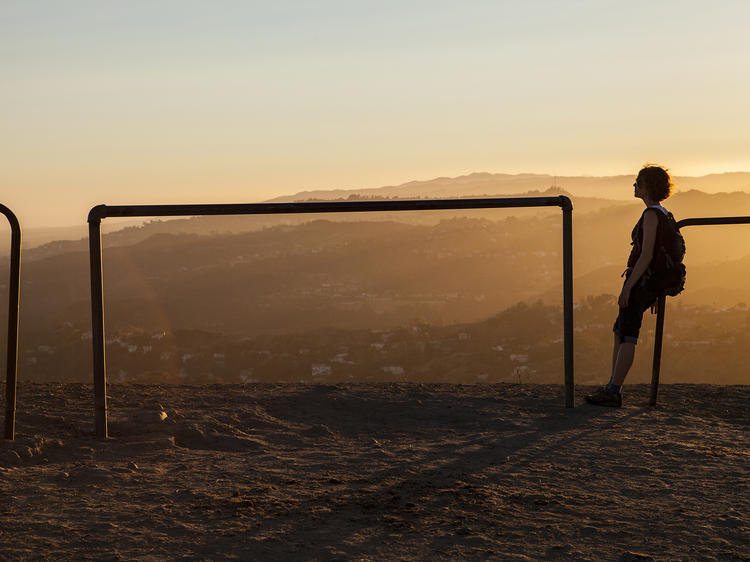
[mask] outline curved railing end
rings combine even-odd
[[[560,195],[559,197],[560,201],[560,205],[563,210],[565,210],[572,211],[573,207],[572,202],[569,197],[568,197],[564,195]]]
[[[103,203],[92,208],[90,211],[87,219],[89,223],[96,222],[100,222],[102,219],[107,217],[107,207]]]
[[[0,213],[5,215],[11,227],[12,231],[20,233],[20,224],[16,215],[6,206],[0,203]]]

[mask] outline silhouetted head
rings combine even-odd
[[[662,201],[670,196],[673,186],[668,170],[660,166],[646,163],[640,171],[634,185],[636,189],[636,197],[643,195],[654,201]]]

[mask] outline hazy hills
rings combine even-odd
[[[173,220],[153,220],[138,226],[119,228],[117,222],[103,222],[103,246],[107,248],[137,244],[157,234],[196,234],[207,236],[257,231],[282,225],[287,226],[302,225],[314,219],[347,223],[359,221],[399,222],[417,225],[434,225],[448,218],[457,216],[503,220],[508,217],[529,217],[552,218],[560,214],[555,208],[540,209],[510,209],[449,212],[346,214],[195,217]],[[621,228],[630,229],[642,207],[641,202],[611,200],[587,197],[577,197],[570,194],[574,205],[574,228],[582,233],[581,240],[586,240],[595,229],[596,235],[622,240]],[[678,219],[699,216],[723,216],[750,215],[750,193],[740,192],[710,194],[693,190],[685,192],[677,192],[666,203]],[[725,226],[700,229],[699,235],[693,235],[694,227],[684,234],[690,238],[692,259],[700,261],[722,260],[743,255],[742,246],[738,246],[737,241],[750,240],[750,233],[744,226]],[[59,240],[24,250],[24,262],[88,249],[87,237],[76,240]],[[556,195],[562,193],[559,189],[552,188],[544,191],[510,195],[517,196]],[[577,253],[589,251],[584,245]],[[8,260],[5,256],[0,258],[0,264]]]
[[[389,222],[336,223],[321,220],[293,227],[277,227],[251,233],[205,237],[193,235],[157,235],[135,245],[109,248],[104,254],[108,318],[115,326],[131,324],[157,328],[184,327],[255,333],[260,329],[284,330],[320,327],[323,321],[337,327],[355,328],[386,325],[425,315],[432,320],[444,316],[445,321],[477,318],[488,305],[503,307],[538,292],[552,273],[533,276],[537,281],[529,283],[533,270],[558,269],[557,248],[548,249],[551,232],[558,230],[553,220],[513,220],[514,241],[503,222],[457,219],[434,226],[420,226]],[[25,318],[45,325],[86,319],[88,312],[88,253],[77,252],[28,262],[24,269]],[[520,240],[530,255],[525,255],[515,247]],[[508,275],[505,267],[513,267],[514,275]]]
[[[561,212],[551,209],[492,211],[284,217],[231,217],[197,217],[132,226],[104,235],[105,302],[108,336],[119,341],[111,355],[123,380],[159,381],[167,377],[192,377],[193,382],[234,381],[252,371],[270,382],[277,375],[306,381],[311,369],[328,364],[339,380],[413,380],[416,372],[421,380],[507,380],[522,367],[529,380],[558,380],[560,324],[548,320],[559,312],[561,300]],[[747,360],[734,335],[747,330],[746,306],[736,304],[750,302],[750,227],[686,227],[688,288],[670,307],[672,347],[678,347],[682,380],[701,381],[705,370],[692,369],[702,361],[706,344],[723,349],[724,381],[735,381]],[[88,380],[90,367],[88,243],[84,240],[56,242],[25,252],[22,274],[21,373],[29,378]],[[574,262],[577,342],[579,375],[593,382],[606,366],[614,302],[629,249],[630,231],[643,209],[641,202],[574,196]],[[750,215],[750,192],[708,194],[692,189],[676,193],[666,204],[678,217]],[[183,334],[157,353],[151,333]],[[380,333],[404,332],[386,346]],[[7,301],[7,286],[0,277],[0,302]],[[358,349],[358,359],[331,359],[345,355]],[[532,308],[515,309],[519,302],[537,302]],[[5,322],[7,307],[0,307],[0,323]],[[533,356],[519,366],[517,357]],[[720,308],[732,307],[731,319]]]
[[[561,272],[560,212],[553,211],[524,217],[510,216],[499,220],[459,217],[431,224],[378,221],[336,222],[318,219],[303,224],[278,226],[237,234],[157,234],[144,238],[151,225],[114,232],[104,253],[107,317],[113,326],[142,325],[156,329],[195,328],[251,334],[263,330],[288,332],[325,326],[349,329],[395,325],[416,318],[439,323],[477,321],[522,300],[541,298],[550,303],[559,303]],[[23,271],[24,325],[29,329],[48,329],[65,322],[88,323],[88,251],[84,241],[44,247],[50,255],[25,260]],[[750,273],[750,234],[746,226],[687,228],[689,290],[682,298],[695,304],[729,304],[750,301],[750,288],[744,283]],[[576,297],[617,292],[628,253],[630,230],[642,211],[642,204],[617,202],[590,212],[574,214],[574,267]],[[750,193],[711,194],[692,191],[675,195],[668,203],[677,216],[750,214]]]
[[[304,224],[314,220],[322,220],[338,222],[374,221],[383,222],[395,221],[418,225],[434,225],[447,218],[458,216],[481,218],[501,219],[511,216],[525,217],[537,215],[547,216],[554,213],[554,209],[526,208],[517,209],[421,212],[415,213],[402,212],[380,213],[345,213],[233,216],[201,216],[162,220],[149,220],[141,225],[130,225],[123,227],[116,221],[106,220],[102,222],[103,246],[108,247],[132,245],[158,234],[187,234],[214,235],[250,232],[283,225],[288,226]],[[24,249],[24,260],[34,260],[60,254],[88,249],[88,239],[84,237],[72,240],[56,240]],[[588,212],[623,203],[599,198],[577,197],[575,203],[577,212]],[[557,188],[548,188],[542,192],[536,191],[503,195],[515,197],[556,196],[561,194],[572,195]],[[80,228],[81,234],[87,233],[87,228]],[[349,199],[361,197],[352,195]]]
[[[468,175],[452,178],[444,177],[421,181],[412,181],[399,185],[365,189],[344,189],[304,191],[295,194],[274,199],[279,202],[315,199],[325,200],[346,198],[352,195],[372,197],[464,197],[490,195],[505,195],[535,191],[543,191],[552,185],[580,197],[589,197],[609,199],[630,199],[632,195],[630,188],[634,180],[634,175],[624,175],[599,177],[587,176],[554,176],[547,174],[507,174],[473,173]],[[697,177],[677,176],[672,179],[679,190],[684,191],[695,189],[710,193],[741,191],[750,191],[750,172],[732,172]]]
[[[497,196],[501,197],[567,194],[573,198],[576,213],[589,212],[615,203],[632,201],[631,188],[633,177],[628,175],[596,177],[590,176],[554,176],[546,174],[504,174],[475,173],[464,176],[409,182],[396,186],[362,189],[339,189],[306,191],[270,200],[276,202],[357,199],[476,197]],[[313,218],[326,218],[330,220],[360,220],[361,216],[341,214],[316,217],[295,215],[215,217],[193,217],[169,220],[148,220],[141,226],[133,225],[133,221],[121,222],[105,221],[103,228],[105,246],[133,244],[158,233],[180,233],[209,234],[245,232],[282,224],[301,224]],[[24,231],[24,249],[36,248],[25,256],[29,259],[85,248],[86,230],[85,217],[81,217],[81,225],[62,228],[37,228]],[[707,194],[736,195],[731,192],[750,192],[750,172],[732,172],[696,177],[675,177],[676,190],[681,195],[695,189]],[[368,216],[368,220],[398,220],[421,224],[434,224],[446,215],[437,213],[395,214],[376,213]],[[502,210],[505,215],[527,216],[539,210]],[[479,217],[487,215],[477,211],[467,215]],[[2,254],[6,253],[6,248],[0,244]]]

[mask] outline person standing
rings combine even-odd
[[[601,406],[618,407],[622,405],[621,388],[632,365],[644,312],[655,305],[661,295],[679,293],[684,285],[684,267],[681,262],[684,251],[684,243],[671,213],[660,203],[671,195],[673,185],[668,171],[660,166],[647,164],[639,171],[634,185],[634,197],[642,199],[646,207],[631,234],[632,248],[624,275],[626,279],[618,298],[619,312],[613,328],[614,340],[611,377],[606,385],[584,398],[588,403]],[[664,246],[674,246],[677,238],[682,250],[675,251],[677,264],[670,257]]]

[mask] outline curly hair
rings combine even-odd
[[[671,195],[673,187],[672,181],[667,169],[657,165],[646,163],[640,171],[637,178],[638,183],[643,183],[644,187],[652,199],[657,201],[661,201],[667,198]]]

